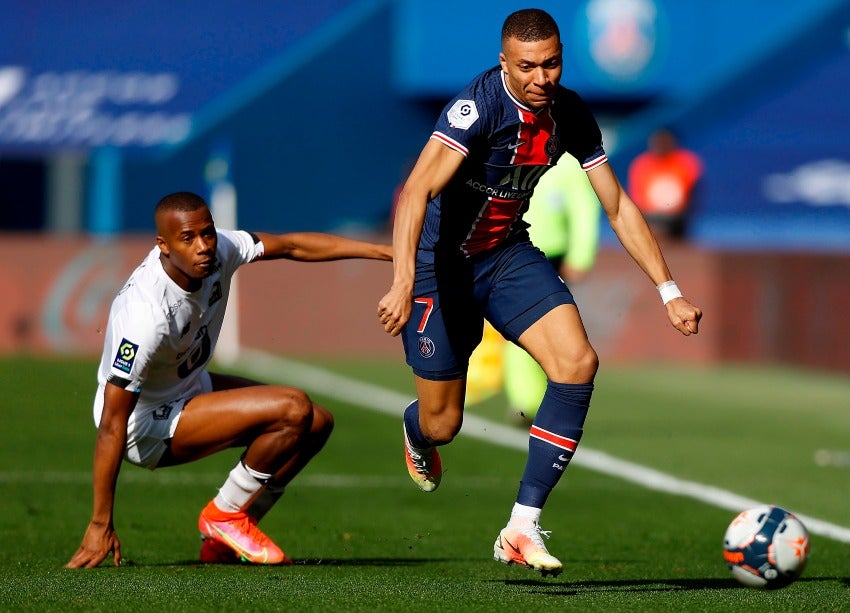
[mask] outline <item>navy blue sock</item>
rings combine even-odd
[[[587,415],[594,384],[576,384],[556,383],[549,381],[543,398],[530,430],[528,459],[517,496],[517,503],[536,508],[542,508],[548,496],[561,477],[576,449],[583,433],[583,426]]]
[[[424,436],[421,430],[419,419],[418,400],[414,400],[404,411],[404,424],[408,439],[412,446],[419,449],[426,449],[434,446]]]

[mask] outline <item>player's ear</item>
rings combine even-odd
[[[160,250],[163,255],[168,256],[169,252],[168,246],[165,240],[162,236],[156,236],[156,242]]]
[[[503,72],[507,73],[508,72],[507,67],[507,60],[505,55],[504,52],[500,52],[499,55],[499,62],[502,68]]]

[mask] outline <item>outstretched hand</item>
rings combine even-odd
[[[119,567],[121,559],[120,541],[112,526],[105,526],[98,524],[90,523],[85,534],[81,545],[70,561],[66,564],[66,568],[96,568],[112,552],[114,565]]]
[[[698,328],[702,315],[702,310],[692,304],[682,297],[671,300],[666,306],[669,319],[672,325],[684,335],[698,334]]]

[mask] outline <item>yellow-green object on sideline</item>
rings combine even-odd
[[[532,242],[544,252],[547,257],[565,256],[570,267],[580,271],[588,271],[595,262],[598,247],[601,206],[585,172],[573,157],[566,155],[542,177],[536,187],[528,211],[522,218],[530,224],[529,232]]]
[[[598,249],[599,235],[600,204],[586,174],[575,159],[565,154],[560,161],[543,176],[535,189],[529,210],[523,218],[531,225],[529,232],[532,242],[550,258],[562,256],[569,269],[583,273],[589,270],[595,262]],[[525,420],[533,420],[547,386],[547,378],[541,367],[521,348],[505,341],[503,351],[503,383],[510,413],[521,414]]]

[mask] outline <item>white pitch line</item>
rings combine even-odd
[[[260,379],[290,384],[368,409],[400,418],[404,407],[413,400],[411,396],[345,377],[320,368],[254,350],[241,350],[237,362]],[[640,485],[649,489],[692,498],[701,502],[736,513],[744,509],[765,503],[713,486],[677,478],[666,473],[612,456],[606,453],[581,446],[572,460],[574,464]],[[465,413],[461,434],[521,451],[527,451],[528,437],[524,431],[494,422],[473,414]],[[809,516],[796,513],[810,532],[844,543],[850,543],[850,528],[841,526]]]

